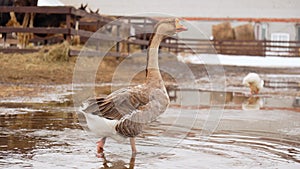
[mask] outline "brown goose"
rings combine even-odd
[[[147,54],[146,79],[144,84],[132,87],[124,88],[118,90],[105,97],[91,99],[83,103],[82,110],[86,118],[89,129],[101,138],[97,143],[98,158],[102,153],[106,138],[110,137],[117,140],[122,140],[129,137],[133,155],[137,152],[135,144],[135,137],[142,132],[142,129],[144,125],[154,120],[168,108],[169,100],[159,68],[158,63],[158,48],[162,40],[166,37],[171,36],[177,32],[188,30],[184,26],[180,24],[178,19],[168,19],[162,20],[155,25],[154,33],[151,38]]]

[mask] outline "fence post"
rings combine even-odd
[[[126,41],[127,45],[127,51],[129,55],[131,51],[130,50],[130,45],[129,40]]]
[[[176,38],[176,43],[175,52],[177,55],[179,50],[178,47],[179,47],[178,42],[178,38]]]
[[[144,18],[143,28],[145,31],[146,27],[146,18]],[[147,40],[146,34],[148,33],[144,32],[143,35],[143,40]],[[142,50],[147,49],[147,47],[145,44],[142,48]]]
[[[219,40],[217,41],[220,48],[220,54],[223,54],[223,45],[221,40]]]
[[[117,41],[116,46],[116,52],[120,52],[120,43],[121,42]],[[117,36],[119,39],[120,35],[120,27],[121,26],[117,25]]]
[[[66,16],[66,24],[68,31],[67,36],[66,34],[66,39],[70,44],[71,42],[71,8],[69,8],[68,13]]]
[[[263,42],[263,56],[266,57],[266,39],[264,39]]]
[[[171,39],[167,39],[167,44],[170,45],[171,45]],[[171,48],[172,47],[168,46],[168,52],[171,52]]]
[[[100,40],[99,38],[96,42],[96,50],[99,50],[100,46]],[[97,19],[96,30],[97,28],[96,32],[99,30],[100,26],[100,21],[101,20]]]

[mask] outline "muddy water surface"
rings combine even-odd
[[[43,94],[27,97],[8,97],[0,101],[0,168],[150,168],[256,168],[300,168],[300,104],[299,97],[292,96],[264,95],[252,97],[247,96],[243,93],[198,91],[199,90],[169,90],[172,101],[168,110],[158,119],[146,128],[144,133],[137,140],[137,147],[140,153],[135,158],[131,158],[129,142],[118,143],[111,139],[107,140],[104,159],[95,158],[95,143],[98,139],[90,133],[85,131],[78,122],[78,118],[72,103],[72,96],[71,86],[54,86],[55,90],[47,90]]]

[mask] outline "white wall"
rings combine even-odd
[[[64,4],[79,7],[81,3],[85,4],[88,3],[88,7],[94,10],[99,8],[101,14],[118,15],[142,15],[147,16],[154,12],[164,16],[169,15],[183,17],[220,17],[224,18],[229,17],[242,17],[247,18],[251,17],[256,18],[300,18],[300,0],[146,0],[72,0],[61,0]],[[199,30],[194,29],[179,35],[183,37],[200,38],[209,38],[211,35],[211,25],[216,24],[220,22],[204,21],[194,21],[190,22]],[[272,32],[280,32],[289,33],[292,41],[296,39],[296,31],[295,27],[296,23],[270,23],[269,25],[268,38],[269,40]],[[233,27],[239,24],[243,24],[240,22],[231,22]]]
[[[41,6],[63,6],[64,4],[59,0],[38,0],[38,4],[36,5]]]
[[[296,40],[296,27],[295,23],[269,23],[269,37],[271,37],[271,33],[288,33],[290,37],[290,40]]]
[[[266,18],[270,17],[281,18],[300,18],[300,0],[149,0],[80,0],[60,0],[67,5],[80,6],[81,3],[88,3],[90,8],[95,9],[99,8],[101,13],[105,14],[116,15],[135,15],[133,14],[143,15],[143,13],[150,13],[154,12],[163,13],[170,15],[190,17],[257,17]]]

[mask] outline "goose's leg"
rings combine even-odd
[[[130,139],[131,148],[132,150],[132,154],[136,154],[137,152],[136,146],[135,143],[135,138],[133,137],[131,138]]]
[[[104,146],[106,139],[106,137],[104,137],[100,139],[97,143],[97,155],[95,155],[99,158],[102,158],[103,156]]]
[[[129,169],[134,169],[135,163],[135,161],[136,153],[134,154],[132,154],[129,165]]]
[[[104,137],[100,139],[97,143],[97,152],[102,151],[104,150],[104,146],[106,139],[106,137]]]

